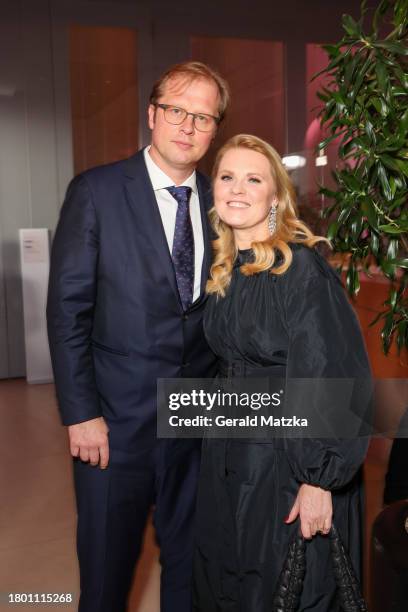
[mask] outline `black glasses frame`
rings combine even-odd
[[[176,108],[184,113],[183,118],[179,122],[175,123],[171,122],[166,118],[166,114],[164,113],[165,118],[167,122],[173,125],[181,125],[190,114],[193,118],[194,127],[199,131],[207,132],[211,130],[203,130],[199,128],[196,124],[196,117],[201,116],[209,117],[214,120],[217,127],[219,124],[222,118],[205,113],[195,113],[189,112],[182,108],[175,105],[164,104],[160,103],[154,103],[155,107],[161,108],[165,111],[170,108]]]

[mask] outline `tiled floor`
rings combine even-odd
[[[0,381],[0,610],[30,612],[36,609],[59,610],[75,610],[78,591],[78,576],[75,551],[75,511],[71,469],[65,430],[60,424],[52,385],[29,386],[22,380]],[[159,569],[152,527],[148,526],[146,535],[143,559],[139,565],[131,596],[130,612],[157,612],[159,608],[158,583]],[[389,441],[377,441],[371,448],[365,467],[367,507],[366,530],[368,536],[373,520],[380,510],[384,475],[389,447]],[[74,593],[74,602],[69,605],[8,605],[7,593]]]

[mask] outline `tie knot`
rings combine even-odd
[[[185,204],[189,202],[190,197],[192,189],[188,186],[172,186],[166,188],[175,200],[180,204],[184,203]]]

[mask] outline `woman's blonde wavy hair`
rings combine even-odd
[[[292,261],[292,253],[288,243],[299,243],[311,247],[322,240],[330,244],[326,238],[314,235],[308,227],[298,217],[295,190],[279,155],[273,147],[263,140],[253,135],[239,134],[229,139],[218,152],[213,167],[212,176],[213,184],[217,175],[221,161],[226,152],[234,148],[240,148],[258,152],[265,156],[269,161],[271,173],[276,187],[276,197],[278,202],[275,233],[266,240],[252,243],[251,247],[254,253],[254,261],[241,265],[240,270],[246,277],[269,269],[272,274],[281,275],[288,269]],[[207,293],[215,293],[223,297],[231,281],[233,266],[238,253],[231,227],[222,221],[213,206],[209,213],[211,224],[217,236],[213,242],[214,258],[210,271],[210,278],[207,283],[206,287]],[[277,251],[281,255],[282,259],[281,263],[274,267]]]

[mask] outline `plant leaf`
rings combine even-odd
[[[339,225],[338,221],[335,221],[330,224],[328,229],[327,232],[327,237],[330,241],[331,240],[336,236],[338,229]]]
[[[378,6],[374,14],[373,21],[373,29],[376,33],[378,29],[378,25],[381,18],[386,12],[388,10],[389,6],[390,5],[389,0],[382,0]]]
[[[345,31],[346,31],[349,36],[359,38],[361,35],[361,29],[358,23],[349,15],[343,15],[342,20],[342,24]]]
[[[382,154],[381,157],[381,162],[387,167],[394,171],[399,172],[400,169],[398,164],[396,160],[395,160],[390,156],[386,154]]]
[[[406,232],[406,229],[390,224],[387,224],[383,225],[379,225],[378,229],[384,231],[385,233],[392,234],[400,234]]]
[[[397,42],[389,41],[381,41],[379,42],[373,43],[373,46],[376,47],[381,48],[396,54],[405,55],[403,56],[408,55],[408,48],[406,47],[402,44]]]
[[[382,188],[383,192],[387,200],[391,200],[392,198],[392,193],[390,184],[386,173],[384,167],[380,162],[377,167],[378,175]]]
[[[389,260],[383,260],[381,263],[381,268],[386,276],[389,278],[393,279],[394,278],[396,266]]]
[[[402,258],[400,259],[395,259],[390,262],[397,267],[408,269],[408,258]]]
[[[377,211],[376,211],[372,200],[368,199],[365,199],[362,204],[361,208],[367,219],[371,227],[377,230],[378,228],[378,220]],[[378,252],[378,245],[377,250]]]
[[[376,232],[372,231],[371,233],[370,240],[371,248],[374,255],[377,256],[379,251],[379,238]]]
[[[396,256],[398,252],[399,241],[398,238],[391,238],[387,249],[387,259],[392,261],[393,265],[394,264],[393,260]]]
[[[377,55],[376,61],[375,70],[378,81],[379,87],[380,92],[385,92],[388,86],[389,81],[386,67],[383,61],[379,60]]]

